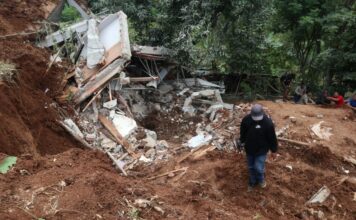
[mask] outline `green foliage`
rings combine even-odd
[[[16,164],[17,159],[18,158],[13,156],[9,156],[7,157],[1,161],[0,166],[0,173],[3,174],[7,173],[10,168],[15,164]]]
[[[185,66],[196,68],[214,69],[223,74],[244,74],[250,76],[262,74],[264,75],[279,76],[287,71],[296,73],[316,86],[321,86],[325,81],[328,85],[333,81],[341,83],[345,77],[356,73],[356,22],[355,13],[356,5],[354,1],[336,0],[192,0],[154,0],[150,1],[134,0],[88,0],[95,13],[105,10],[112,12],[122,10],[128,15],[130,40],[134,43],[156,46],[161,45],[174,49],[176,59]],[[248,92],[254,89],[259,89],[252,85],[242,86],[242,90]]]
[[[343,76],[349,73],[355,74],[356,60],[356,41],[355,37],[356,31],[356,26],[355,1],[330,0],[293,0],[289,1],[277,0],[273,3],[276,10],[273,20],[273,31],[288,36],[283,42],[287,44],[293,42],[293,55],[292,59],[296,60],[301,74],[305,78],[317,85],[321,85],[323,81],[327,86],[332,84],[338,77],[340,84]]]
[[[75,7],[70,6],[66,4],[62,12],[61,17],[61,21],[64,22],[73,22],[78,21],[81,17],[80,13],[77,11]]]

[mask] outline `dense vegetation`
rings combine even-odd
[[[154,45],[163,45],[176,50],[175,57],[187,67],[213,69],[223,74],[229,74],[244,75],[249,77],[258,76],[279,76],[287,71],[295,72],[299,79],[304,79],[308,81],[311,87],[318,88],[331,85],[340,86],[346,83],[356,83],[356,3],[352,0],[211,0],[154,0],[150,1],[136,0],[89,0],[90,4],[95,13],[105,10],[112,12],[122,10],[129,16],[131,41],[139,44]],[[249,89],[249,84],[244,84],[242,88]]]

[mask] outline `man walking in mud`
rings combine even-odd
[[[253,187],[258,186],[262,188],[266,188],[265,171],[265,163],[268,151],[272,151],[272,159],[274,159],[277,151],[277,140],[274,125],[271,119],[264,113],[262,105],[256,104],[252,106],[250,114],[244,117],[241,123],[240,130],[240,137],[239,141],[241,146],[245,149],[246,152],[249,175],[248,191],[252,191]]]

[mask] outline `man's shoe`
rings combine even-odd
[[[267,185],[265,180],[264,182],[263,182],[258,185],[262,188],[266,188]]]

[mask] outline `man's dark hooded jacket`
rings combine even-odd
[[[264,115],[263,119],[259,121],[254,121],[250,114],[243,118],[240,129],[240,141],[245,144],[245,149],[247,154],[256,156],[260,155],[267,154],[270,149],[274,154],[277,150],[277,140],[274,125],[271,119],[266,115]]]

